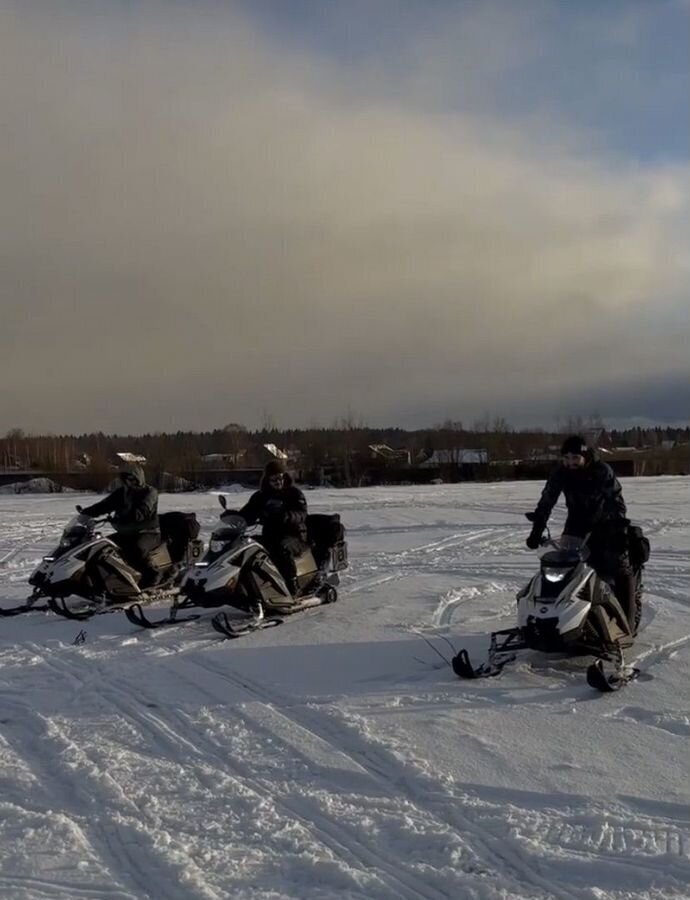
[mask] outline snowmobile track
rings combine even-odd
[[[495,820],[496,816],[490,811],[475,808],[474,798],[461,795],[456,797],[444,791],[445,796],[439,801],[439,785],[400,761],[379,745],[364,739],[351,728],[334,727],[331,718],[303,706],[286,708],[288,698],[231,671],[218,669],[206,660],[201,665],[198,659],[193,662],[256,695],[261,702],[279,707],[279,714],[345,753],[385,790],[399,796],[401,792],[415,808],[428,814],[460,835],[466,845],[477,853],[480,864],[486,871],[503,873],[510,889],[518,892],[527,890],[530,897],[546,896],[550,898],[592,898],[589,888],[569,890],[543,877],[539,871],[549,868],[549,861],[531,859],[524,842],[516,841],[501,812],[498,822],[488,828],[482,821],[483,817]],[[625,844],[661,843],[662,853],[667,846],[679,861],[671,864],[679,884],[684,885],[690,878],[690,860],[687,856],[690,845],[690,835],[673,825],[657,827],[649,819],[628,821],[622,816],[617,839],[610,843],[611,853],[598,861],[598,865],[611,865],[620,878],[619,866],[624,862],[631,863],[624,855]],[[633,881],[637,878],[652,883],[669,861],[648,856],[636,858]],[[594,831],[607,833],[607,817],[604,813]],[[518,810],[518,816],[529,815],[540,820],[534,810]],[[553,823],[565,835],[569,834],[567,825]],[[591,861],[583,860],[582,865],[585,872]]]
[[[174,726],[146,708],[143,695],[136,700],[132,699],[129,686],[110,682],[98,695],[127,720],[134,723],[151,738],[153,747],[164,758],[171,749],[175,757],[183,752],[187,765],[210,791],[217,790],[217,780],[207,772],[208,760],[213,760],[218,773],[238,779],[256,795],[260,802],[270,801],[290,818],[296,819],[318,840],[332,851],[338,859],[364,870],[373,868],[385,874],[391,898],[406,900],[434,900],[448,897],[447,893],[432,889],[428,883],[413,873],[402,873],[399,860],[395,856],[388,857],[365,846],[355,829],[331,820],[319,813],[314,804],[305,804],[277,796],[271,787],[252,776],[251,770],[222,750],[222,746],[201,735],[198,728],[181,711],[172,711]],[[84,750],[78,750],[80,771],[88,772],[94,768],[94,762]],[[122,798],[127,804],[132,802],[111,775],[107,775]],[[66,668],[60,665],[54,669],[64,672]],[[166,897],[175,898],[178,894],[166,893]],[[73,752],[78,748],[70,741]],[[82,680],[75,675],[77,683]]]
[[[484,879],[490,872],[499,879],[501,887],[530,897],[575,900],[586,895],[560,888],[537,874],[531,864],[506,836],[487,830],[468,810],[462,812],[462,799],[446,795],[442,802],[438,802],[439,785],[403,765],[385,750],[360,737],[349,728],[345,746],[342,731],[324,725],[324,715],[294,708],[280,712],[292,725],[341,750],[365,771],[375,787],[392,798],[403,796],[417,813],[456,834],[472,856],[466,873]],[[97,697],[148,735],[155,751],[163,758],[185,754],[186,766],[211,790],[215,783],[205,772],[203,761],[210,758],[224,775],[237,778],[258,796],[273,803],[291,817],[295,817],[338,858],[366,869],[373,866],[385,874],[390,896],[410,900],[448,897],[444,890],[431,892],[431,885],[413,873],[401,873],[399,859],[394,855],[386,859],[362,845],[357,830],[320,816],[312,804],[296,803],[276,796],[270,788],[251,775],[251,771],[210,739],[202,737],[184,712],[168,708],[175,720],[173,726],[155,713],[146,711],[144,693],[133,699],[131,686],[118,680],[98,689]],[[185,667],[191,665],[240,687],[250,700],[284,706],[286,698],[226,669],[185,659]],[[68,677],[79,692],[93,690],[86,676],[79,673],[78,652],[69,652],[71,661],[52,658],[47,664],[55,671]],[[62,739],[78,763],[75,769],[102,778],[98,763],[67,734]],[[131,808],[132,801],[110,771],[105,779],[111,786],[110,794]],[[147,828],[160,835],[160,826],[147,820]],[[141,855],[152,865],[152,849]],[[181,895],[170,892],[172,900]],[[85,789],[83,777],[79,788]],[[124,859],[116,863],[130,864]]]
[[[22,721],[21,729],[6,729],[8,744],[17,755],[26,762],[40,789],[40,803],[31,803],[31,792],[21,805],[24,810],[42,814],[46,809],[59,809],[101,865],[107,887],[87,886],[38,879],[38,887],[48,896],[63,897],[82,896],[91,900],[120,898],[127,900],[149,897],[152,871],[171,900],[185,900],[189,895],[180,889],[177,869],[157,861],[153,847],[145,847],[150,837],[126,823],[132,814],[139,815],[140,811],[106,773],[99,773],[99,779],[109,779],[121,808],[116,815],[100,811],[94,815],[93,798],[88,789],[89,777],[83,773],[95,770],[93,762],[60,728],[54,719],[50,723],[50,733],[46,733],[46,719],[23,704],[17,704],[15,721]],[[5,878],[0,883],[17,888],[25,887],[23,878]],[[55,763],[64,755],[73,763],[66,765]],[[64,674],[62,667],[56,667],[56,671]]]
[[[430,802],[429,797],[439,793],[438,784],[413,771],[378,745],[365,740],[348,728],[347,742],[343,744],[343,731],[324,724],[327,719],[318,713],[290,707],[289,718],[285,710],[287,698],[230,670],[196,660],[195,664],[238,686],[264,703],[280,706],[282,714],[296,725],[312,733],[318,738],[338,748],[349,756],[388,794],[400,795],[401,789],[412,806],[429,815],[460,835],[466,845],[477,853],[479,862],[485,872],[500,872],[509,884],[505,886],[519,893],[527,888],[531,897],[558,898],[562,900],[574,900],[585,895],[558,888],[538,875],[529,861],[522,859],[522,850],[511,847],[504,835],[497,835],[485,829],[468,810],[462,811],[463,802],[448,795],[440,808],[438,802]]]

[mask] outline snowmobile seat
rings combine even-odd
[[[345,530],[340,520],[339,514],[309,514],[306,521],[309,541],[313,551],[314,557],[318,566],[323,568],[331,558],[335,562],[340,561],[337,568],[345,568],[347,564],[347,553],[345,539]]]
[[[175,562],[180,562],[185,558],[190,543],[197,540],[200,530],[200,526],[194,513],[187,513],[175,511],[159,515],[159,519],[162,539],[168,546],[171,558]]]

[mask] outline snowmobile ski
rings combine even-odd
[[[490,644],[487,661],[476,668],[472,666],[467,650],[463,649],[453,658],[451,663],[454,673],[459,677],[465,679],[472,679],[497,676],[506,665],[516,659],[516,651],[528,648],[517,629],[506,629],[491,634]],[[499,643],[498,637],[503,638]]]
[[[125,615],[131,623],[143,628],[152,629],[180,624],[187,622],[194,621],[201,618],[202,613],[195,613],[182,616],[177,615],[177,610],[185,607],[179,606],[173,608],[169,615],[157,620],[152,620],[146,617],[142,608],[142,604],[138,602],[124,608]]]
[[[639,668],[625,665],[622,650],[618,645],[606,656],[598,658],[588,667],[586,676],[589,686],[603,693],[617,691],[638,677],[640,673]]]
[[[283,624],[283,618],[273,616],[256,618],[248,622],[238,622],[234,623],[225,612],[219,612],[211,620],[211,624],[214,630],[226,639],[235,639],[252,633],[256,631],[277,626]]]
[[[455,674],[459,677],[465,679],[474,679],[488,677],[492,677],[500,674],[506,664],[515,660],[517,655],[511,654],[500,660],[496,660],[488,661],[475,668],[472,665],[467,652],[464,648],[452,660],[452,667]]]
[[[13,617],[24,613],[33,611],[40,612],[48,611],[49,607],[47,603],[42,604],[38,604],[38,600],[40,599],[40,595],[30,597],[25,603],[13,607],[5,608],[0,608],[0,617]]]
[[[334,601],[325,598],[332,597],[332,592],[322,596],[317,595],[306,597],[293,605],[273,612],[266,616],[263,606],[259,604],[249,620],[232,621],[225,612],[218,612],[211,620],[212,628],[224,637],[232,639],[244,636],[259,630],[275,627],[285,622],[283,616],[288,617],[309,609],[314,609]]]
[[[50,610],[58,615],[71,620],[78,621],[84,621],[90,618],[97,613],[104,610],[103,605],[83,606],[72,610],[67,604],[65,598],[51,597],[47,600],[47,605]]]
[[[81,605],[75,608],[70,608],[65,598],[49,598],[47,608],[67,619],[78,621],[84,621],[94,616],[124,611],[133,605],[141,606],[143,604],[167,599],[171,596],[175,596],[178,591],[168,591],[149,595],[144,594],[135,601],[108,602],[105,598],[97,600],[84,600],[83,603],[88,605]]]

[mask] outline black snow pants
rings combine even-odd
[[[295,560],[308,549],[308,545],[295,536],[286,536],[279,540],[262,541],[272,560],[282,575],[291,594],[295,596],[297,592],[297,573]]]
[[[595,526],[592,530],[588,544],[590,551],[589,563],[601,578],[613,583],[614,592],[628,620],[631,634],[635,635],[638,629],[641,611],[639,606],[638,575],[634,572],[629,555],[626,522],[611,521]],[[588,529],[583,529],[579,523],[574,522],[568,517],[563,533],[583,536]]]
[[[120,549],[124,560],[141,574],[140,586],[145,587],[153,586],[157,582],[160,572],[151,564],[150,557],[151,552],[160,546],[162,540],[160,532],[147,532],[137,534],[117,533],[110,538]]]

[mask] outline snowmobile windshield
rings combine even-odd
[[[588,548],[582,539],[564,536],[541,553],[541,570],[543,575],[549,582],[556,583],[567,580],[581,561],[585,560],[589,554]]]
[[[583,539],[569,535],[563,535],[557,540],[542,547],[540,553],[542,566],[573,567],[589,557],[589,548]]]
[[[214,531],[214,537],[223,534],[227,541],[243,533],[247,527],[247,522],[242,516],[232,513],[226,513],[221,514],[221,520],[222,524]]]
[[[92,521],[85,521],[82,516],[77,515],[72,517],[64,528],[59,545],[61,549],[65,549],[81,543],[93,533],[94,526]]]
[[[215,554],[224,550],[227,545],[235,540],[245,532],[247,525],[245,519],[239,516],[226,516],[223,517],[222,524],[217,528],[212,533],[209,545],[210,552]]]

